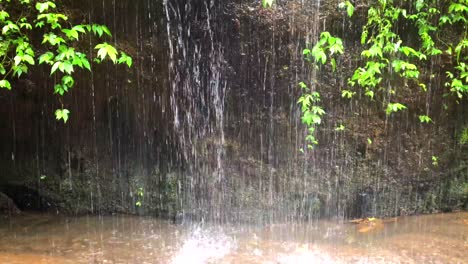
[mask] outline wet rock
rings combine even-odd
[[[18,208],[22,210],[43,211],[50,211],[57,208],[56,203],[46,194],[34,189],[25,186],[19,185],[4,185],[0,187],[0,191],[10,199]]]
[[[358,221],[357,224],[356,228],[359,233],[365,233],[373,231],[380,230],[383,228],[383,222],[381,219],[375,218],[364,218],[366,219],[361,219],[361,221]]]
[[[21,212],[11,198],[4,194],[0,192],[0,215],[5,215],[18,214]]]

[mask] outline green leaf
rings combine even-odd
[[[54,94],[58,94],[62,96],[64,95],[68,88],[65,86],[61,84],[56,84],[54,87]]]
[[[428,91],[427,90],[427,88],[426,84],[422,83],[419,83],[419,85],[424,92]]]
[[[38,21],[35,25],[36,28],[42,28],[45,24],[45,22],[43,21]]]
[[[58,61],[54,63],[51,69],[51,71],[50,75],[54,74],[57,70],[61,66],[62,62]]]
[[[353,92],[348,90],[343,90],[342,93],[342,98],[344,98],[351,99],[356,93],[357,92]]]
[[[72,30],[85,34],[86,33],[85,26],[83,25],[77,25],[73,27]]]
[[[54,2],[48,1],[47,2],[41,3],[40,2],[36,3],[35,8],[40,12],[38,13],[42,13],[49,10],[49,8],[55,8],[56,6]]]
[[[354,13],[354,8],[353,4],[349,1],[346,1],[347,13],[349,17],[353,17],[352,16]]]
[[[308,88],[306,84],[304,82],[300,82],[299,85],[301,89],[307,89]]]
[[[9,81],[5,80],[0,80],[0,88],[4,88],[10,90],[11,90],[11,85]]]
[[[69,75],[64,75],[66,76],[62,77],[62,84],[67,87],[69,88],[73,87],[73,86],[75,82],[73,77]]]
[[[77,31],[73,29],[63,29],[62,32],[65,33],[68,38],[71,39],[79,40],[79,36],[78,31]]]
[[[35,65],[35,62],[33,57],[27,54],[25,54],[22,58],[23,61],[25,61],[31,65]]]
[[[4,36],[5,35],[10,32],[19,32],[20,30],[18,26],[10,21],[8,21],[9,23],[2,28],[2,32]]]
[[[20,28],[27,28],[25,29],[31,30],[32,29],[32,25],[29,23],[20,23]]]
[[[464,145],[468,143],[468,127],[464,127],[460,134],[460,139],[459,141],[461,145]]]
[[[46,64],[51,64],[53,63],[52,59],[54,58],[54,54],[51,52],[47,52],[43,54],[39,57],[39,64],[48,63]]]
[[[345,130],[345,126],[341,124],[335,128],[335,131],[344,131]]]
[[[64,62],[60,64],[59,69],[60,71],[64,73],[71,74],[73,72],[74,72],[73,64],[69,61],[64,61]]]
[[[311,109],[312,113],[313,113],[317,115],[321,116],[325,114],[325,112],[322,107],[316,106],[315,105],[312,107],[312,111]]]
[[[371,90],[367,90],[365,93],[365,95],[371,98],[372,99],[374,99],[374,91]]]
[[[262,0],[262,4],[264,8],[271,7],[273,4],[274,0]]]
[[[429,116],[425,115],[420,115],[419,118],[420,122],[423,123],[428,123],[432,122],[432,120]]]
[[[65,124],[69,118],[70,111],[66,109],[57,109],[55,113],[56,119],[59,120],[63,120]]]
[[[48,43],[53,46],[59,45],[63,43],[66,43],[66,41],[62,38],[58,36],[53,33],[48,33],[43,36],[43,39],[42,44]]]
[[[321,118],[319,115],[312,115],[312,120],[313,124],[320,124],[322,119]]]
[[[407,109],[407,107],[399,103],[388,103],[386,111],[387,115],[390,115],[392,113],[397,112],[404,109]]]
[[[131,67],[133,63],[133,62],[132,58],[125,53],[123,52],[121,52],[121,56],[118,61],[119,64],[125,63],[130,69]]]
[[[445,25],[443,24],[449,23],[451,24],[452,22],[449,16],[445,15],[444,15],[440,17],[439,22],[440,25]]]
[[[313,114],[309,111],[308,111],[304,112],[304,113],[302,117],[302,123],[308,126],[312,125],[313,123],[313,116],[312,118]]]
[[[18,66],[22,61],[23,60],[22,57],[17,55],[17,56],[14,57],[15,66]]]
[[[18,66],[14,66],[12,67],[13,71],[13,75],[19,78],[22,74],[27,72],[28,71],[28,67],[26,65],[22,64]]]
[[[102,37],[102,36],[104,32],[103,26],[97,24],[93,24],[92,27],[92,32],[96,35],[100,37]]]
[[[298,104],[301,104],[301,109],[303,113],[304,113],[310,110],[309,109],[310,105],[313,100],[312,96],[306,94],[302,96],[301,96],[298,101]]]
[[[361,43],[363,46],[366,42],[368,34],[368,31],[366,30],[364,30],[361,35]]]
[[[5,10],[1,10],[0,13],[0,21],[4,21],[5,19],[10,17],[9,12],[8,14]]]
[[[81,58],[82,63],[84,68],[89,69],[87,70],[91,71],[91,67],[89,61],[88,62],[87,58]]]
[[[109,43],[101,43],[96,46],[95,49],[98,49],[98,57],[102,62],[107,56],[115,63],[117,63],[117,56],[118,52],[117,51],[113,46],[108,44]]]
[[[103,32],[110,37],[112,37],[111,31],[109,30],[107,26],[103,25],[101,25]]]

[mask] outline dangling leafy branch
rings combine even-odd
[[[299,85],[305,91],[298,101],[301,106],[302,116],[301,120],[303,124],[307,125],[308,129],[308,134],[306,138],[308,148],[312,149],[314,145],[318,144],[318,141],[315,136],[316,126],[321,124],[322,120],[322,116],[326,113],[318,104],[321,101],[319,93],[315,91],[311,91],[303,81]]]
[[[427,61],[437,56],[453,64],[446,74],[448,92],[444,96],[453,95],[458,101],[468,95],[468,69],[467,56],[468,40],[467,36],[468,24],[468,0],[439,1],[433,0],[396,1],[390,0],[374,0],[368,3],[367,16],[367,21],[362,29],[361,44],[363,48],[360,60],[355,62],[361,64],[348,79],[348,88],[342,88],[342,97],[350,99],[358,93],[362,92],[373,101],[377,96],[384,98],[386,115],[390,115],[408,108],[405,104],[391,100],[390,95],[394,98],[398,98],[398,83],[402,83],[406,86],[414,85],[423,91],[427,90],[427,84],[435,75],[431,73],[429,77],[420,73],[427,65]],[[303,52],[305,59],[309,61],[316,67],[329,63],[333,72],[337,69],[336,56],[344,53],[343,43],[341,39],[332,35],[328,32],[322,32],[318,41],[312,49],[306,48]],[[316,128],[322,121],[322,116],[326,113],[318,105],[320,101],[320,94],[314,89],[309,87],[304,83],[300,83],[303,93],[299,100],[302,112],[302,122],[310,128],[307,139],[309,148],[318,143],[314,135]],[[416,45],[407,43],[397,30],[396,25],[406,24],[417,29],[418,37]],[[349,17],[354,16],[355,8],[351,0],[340,3],[339,8],[344,9]],[[431,117],[426,113],[418,116],[420,123],[433,123]],[[273,0],[262,0],[263,7],[269,7],[273,5]],[[345,126],[341,127],[336,131],[343,131]],[[359,87],[363,90],[356,90],[352,87]]]
[[[303,81],[299,84],[303,91],[303,93],[297,102],[301,105],[302,117],[302,123],[308,127],[308,133],[306,140],[308,143],[308,148],[312,149],[314,145],[318,145],[318,141],[315,135],[316,127],[321,124],[323,115],[325,115],[325,110],[319,106],[320,100],[321,102],[320,95],[315,89],[308,87]],[[305,59],[313,63],[318,69],[320,65],[324,65],[329,61],[333,72],[336,68],[336,61],[335,56],[343,54],[344,50],[343,44],[341,39],[333,36],[328,32],[322,32],[319,40],[312,50],[305,48],[303,52]]]
[[[466,0],[458,0],[449,2],[446,9],[437,8],[438,1],[431,1],[417,0],[413,2],[415,12],[411,15],[405,8],[397,6],[392,0],[377,0],[370,4],[367,14],[367,21],[363,28],[361,36],[361,43],[364,48],[361,54],[363,66],[357,68],[349,79],[348,84],[352,87],[358,86],[364,89],[364,94],[373,100],[378,92],[384,91],[390,94],[397,94],[396,89],[390,87],[390,91],[383,87],[383,82],[387,80],[395,80],[399,77],[404,83],[412,82],[426,91],[426,80],[421,78],[420,69],[429,58],[436,56],[449,55],[454,63],[453,70],[446,72],[448,81],[445,85],[449,88],[450,93],[461,99],[468,94],[468,64],[466,63],[468,46],[467,31],[468,22],[467,18],[468,8]],[[342,54],[344,50],[341,39],[333,37],[327,32],[322,32],[320,39],[312,50],[305,49],[304,54],[311,54],[315,62],[325,64],[330,57],[330,62],[333,72],[336,68],[336,61],[332,56],[337,53]],[[418,29],[419,47],[413,47],[406,45],[400,35],[396,32],[395,25],[403,21],[412,24]],[[407,106],[397,102],[388,101],[385,111],[387,115],[407,109]],[[456,27],[462,30],[461,37],[453,42],[445,40],[442,33],[446,30],[452,33]],[[345,10],[350,18],[354,13],[354,7],[350,1],[344,1],[339,7]],[[357,93],[351,89],[342,89],[342,97],[350,99]],[[419,115],[420,123],[431,123],[432,119],[427,115]],[[336,49],[333,45],[334,43],[341,48]]]
[[[105,25],[93,24],[82,24],[74,25],[68,21],[69,19],[66,15],[58,11],[56,2],[52,0],[48,1],[24,0],[0,0],[0,26],[2,33],[0,40],[0,88],[12,90],[12,82],[30,72],[31,67],[39,65],[46,65],[50,67],[50,76],[59,81],[54,86],[54,93],[61,97],[75,85],[74,74],[77,68],[85,69],[91,72],[91,66],[87,53],[78,50],[78,42],[85,36],[93,36],[97,38],[112,37],[110,30]],[[95,61],[99,63],[109,58],[114,64],[126,64],[128,68],[132,66],[132,58],[118,49],[105,42],[96,45],[97,55]],[[55,112],[56,119],[68,122],[70,111],[63,107]],[[39,34],[43,35],[41,39],[36,39]]]

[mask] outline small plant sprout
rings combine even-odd
[[[143,187],[139,187],[141,188],[138,188],[136,193],[137,197],[137,200],[135,204],[137,207],[141,207],[142,206],[142,202],[144,195],[144,191]]]
[[[274,0],[262,0],[262,4],[264,8],[271,7],[273,6]]]
[[[460,140],[460,144],[463,145],[468,144],[468,127],[464,127],[462,131],[461,130]]]
[[[429,116],[425,115],[420,115],[419,117],[420,123],[431,123],[432,121],[432,120]]]
[[[390,103],[387,105],[386,114],[389,115],[395,113],[402,110],[406,109],[408,108],[404,105],[399,103]]]
[[[345,126],[342,124],[338,125],[335,129],[335,131],[336,131],[340,132],[345,130]]]
[[[348,90],[342,90],[342,98],[344,98],[351,99],[356,93],[357,92],[353,92]]]
[[[353,16],[355,7],[354,6],[350,1],[344,1],[346,2],[342,2],[339,4],[339,8],[341,9],[345,9],[346,8],[347,15],[350,17],[352,17]]]

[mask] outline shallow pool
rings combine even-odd
[[[468,211],[457,213],[404,217],[383,220],[377,219],[367,219],[355,223],[339,221],[318,221],[311,223],[282,223],[259,226],[241,225],[189,224],[175,225],[168,221],[151,218],[125,216],[83,217],[73,218],[58,216],[36,215],[24,215],[9,219],[0,219],[0,263],[175,263],[280,263],[446,263],[468,263]]]

